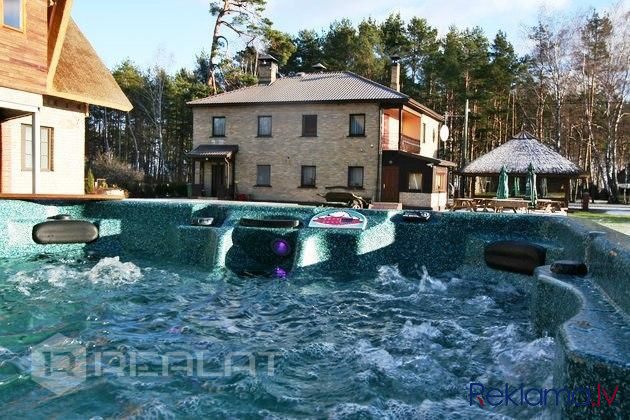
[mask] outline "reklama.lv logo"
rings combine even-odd
[[[524,405],[533,406],[547,406],[548,404],[557,406],[562,404],[580,406],[590,406],[595,407],[601,405],[603,396],[608,405],[612,405],[618,390],[620,386],[617,385],[611,395],[598,382],[597,386],[597,397],[596,401],[591,401],[591,390],[588,388],[577,388],[571,391],[564,388],[558,390],[554,388],[547,389],[539,388],[529,388],[525,389],[523,383],[518,387],[511,389],[508,383],[505,384],[505,388],[490,388],[486,391],[484,385],[480,383],[470,383],[469,392],[469,405],[478,404],[482,406],[486,406],[486,402],[491,406],[509,405],[520,406]]]

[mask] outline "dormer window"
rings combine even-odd
[[[21,31],[23,30],[24,22],[24,0],[0,0],[0,8],[2,12],[3,25],[7,27]]]

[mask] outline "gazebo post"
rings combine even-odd
[[[477,177],[475,176],[473,176],[472,179],[471,196],[471,198],[475,198],[476,194],[476,181]]]
[[[568,176],[565,180],[564,184],[565,190],[565,194],[564,201],[565,207],[569,208],[570,196],[570,188],[571,190],[570,183],[571,185],[570,179]]]

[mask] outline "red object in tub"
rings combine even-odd
[[[249,201],[249,195],[247,194],[237,194],[236,196],[236,200],[239,201]]]
[[[315,219],[312,221],[319,223],[327,225],[348,225],[361,224],[362,220],[357,218],[347,217],[324,216]]]

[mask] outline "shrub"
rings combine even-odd
[[[92,172],[91,167],[88,171],[87,177],[85,180],[85,193],[88,194],[93,194],[94,192],[95,179]]]
[[[108,185],[126,189],[132,189],[145,178],[142,172],[135,170],[128,164],[121,161],[112,155],[106,154],[99,155],[93,160],[91,169],[93,169],[96,178],[105,178]]]

